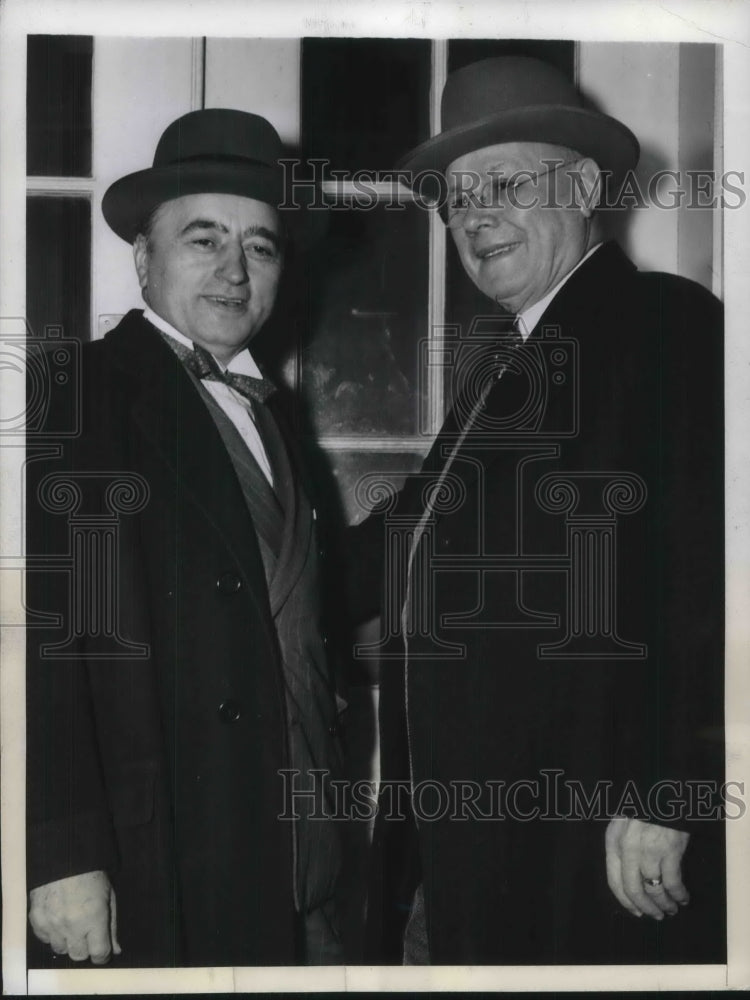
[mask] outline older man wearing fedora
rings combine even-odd
[[[303,789],[314,767],[336,773],[340,758],[338,711],[321,635],[315,513],[301,482],[274,386],[263,377],[248,348],[271,314],[289,246],[311,235],[303,214],[278,210],[285,198],[279,136],[264,118],[235,110],[211,109],[188,113],[165,129],[151,167],[120,179],[107,190],[101,208],[110,227],[131,245],[146,310],[129,312],[111,334],[83,348],[79,431],[29,468],[29,551],[50,557],[29,578],[29,606],[60,617],[60,630],[30,627],[28,650],[28,874],[31,927],[56,957],[139,966],[323,963],[340,961],[334,902],[340,852],[337,825],[309,818],[312,804],[284,802],[284,769],[294,771]],[[69,526],[84,517],[94,543],[67,573],[52,572],[70,548]],[[71,403],[64,386],[50,400],[46,431],[53,439]],[[75,495],[75,511],[53,501]],[[45,964],[47,947],[29,963]]]
[[[377,872],[368,915],[377,957],[400,961],[405,920],[405,962],[490,964],[724,962],[723,761],[723,623],[722,324],[719,303],[699,285],[667,274],[640,273],[616,244],[602,239],[597,211],[606,183],[612,195],[638,160],[639,144],[625,124],[585,107],[577,91],[555,68],[529,57],[502,57],[469,65],[449,76],[442,99],[442,131],[401,162],[423,194],[432,175],[443,215],[468,278],[486,295],[488,316],[450,345],[468,377],[453,379],[453,407],[419,474],[408,481],[384,531],[410,525],[411,544],[403,567],[387,566],[388,605],[402,607],[400,632],[383,661],[381,679],[381,808],[375,836]],[[385,552],[382,515],[359,527],[358,572],[372,580]],[[411,787],[411,810],[395,808],[394,781]]]

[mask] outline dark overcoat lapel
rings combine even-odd
[[[285,602],[300,577],[307,560],[313,531],[312,509],[303,488],[302,478],[294,464],[294,451],[290,449],[290,436],[283,433],[286,423],[282,407],[273,396],[268,405],[269,414],[266,418],[267,431],[276,438],[272,461],[275,488],[285,515],[281,547],[270,591],[270,597],[272,614],[276,615]]]
[[[198,507],[233,552],[249,578],[250,592],[254,596],[263,593],[263,579],[258,574],[260,560],[257,539],[232,466],[219,434],[192,382],[171,351],[152,327],[136,315],[131,322],[123,324],[110,335],[114,363],[137,380],[139,390],[133,405],[133,418],[140,431],[160,452],[165,464],[180,483],[180,487]],[[258,601],[258,612],[265,613],[264,602]]]

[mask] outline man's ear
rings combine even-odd
[[[581,182],[574,185],[574,194],[576,205],[586,219],[591,218],[601,201],[602,189],[602,177],[600,169],[595,160],[587,157],[579,161],[577,167]]]
[[[149,257],[148,242],[146,238],[143,234],[138,234],[133,244],[133,253],[136,271],[141,291],[142,296],[147,302],[148,272],[148,261]]]

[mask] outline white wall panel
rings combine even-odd
[[[679,45],[669,43],[643,44],[590,42],[579,45],[579,84],[584,93],[595,102],[600,110],[619,119],[633,131],[641,144],[641,158],[636,173],[639,183],[647,187],[649,176],[658,169],[676,169],[678,165]],[[642,269],[678,271],[678,212],[649,208],[635,210],[620,237],[624,249]]]
[[[680,109],[679,160],[683,169],[705,172],[715,171],[718,177],[722,172],[722,150],[714,149],[715,129],[715,97],[716,51],[713,45],[681,44],[680,49]],[[678,220],[678,273],[699,281],[709,289],[713,289],[719,278],[720,258],[718,254],[714,265],[714,221],[721,216],[719,210],[714,211],[685,203],[680,210]]]
[[[579,83],[584,92],[601,110],[623,121],[637,136],[643,148],[636,175],[640,189],[647,195],[650,180],[658,170],[680,170],[680,186],[686,193],[678,208],[662,208],[654,204],[631,212],[628,219],[615,220],[615,230],[623,246],[642,269],[671,271],[700,282],[709,289],[720,287],[720,256],[715,230],[717,215],[709,209],[689,207],[690,183],[686,170],[721,171],[721,150],[714,150],[716,107],[716,56],[712,44],[583,42],[579,47]],[[658,196],[664,204],[670,204],[677,181],[662,182]]]

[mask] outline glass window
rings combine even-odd
[[[91,90],[93,39],[87,36],[57,36],[33,35],[28,37],[27,58],[27,172],[30,176],[91,177],[92,122],[91,117]]]
[[[427,336],[425,307],[428,281],[427,233],[428,223],[426,212],[413,205],[394,208],[380,205],[368,211],[354,209],[331,212],[331,227],[327,238],[309,266],[309,332],[301,344],[301,391],[317,436],[355,435],[401,437],[418,433],[419,409],[424,397],[421,381],[420,342]]]
[[[429,100],[431,45],[428,40],[398,39],[337,39],[309,38],[302,41],[302,144],[306,155],[331,160],[331,168],[346,171],[390,171],[407,150],[429,137]]]
[[[428,338],[429,214],[415,205],[409,192],[386,183],[404,153],[429,137],[432,43],[424,39],[303,39],[301,129],[303,155],[329,161],[323,176],[337,182],[325,191],[332,206],[328,236],[305,264],[303,317],[296,363],[284,365],[299,390],[302,426],[323,444],[347,521],[361,520],[365,512],[356,499],[359,478],[385,467],[399,486],[407,472],[416,468],[430,441],[419,437],[428,400],[423,356]],[[367,186],[368,196],[358,197],[356,181]]]
[[[90,273],[91,205],[88,197],[55,196],[40,196],[27,198],[27,318],[35,336],[41,336],[47,326],[63,327],[64,336],[88,340],[90,335]]]

